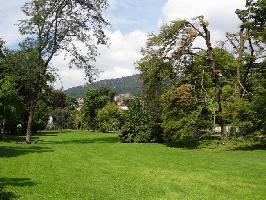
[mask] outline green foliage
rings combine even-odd
[[[186,20],[177,20],[175,21],[174,21],[169,24],[165,24],[161,26],[161,29],[159,34],[157,35],[151,35],[148,40],[147,46],[158,46],[162,49],[159,51],[166,52],[171,51],[178,43],[178,39],[182,38],[180,36],[185,32],[184,30],[188,25],[188,21]],[[151,53],[150,50],[149,53]]]
[[[49,108],[50,107],[48,103],[43,100],[39,100],[36,105],[34,117],[33,130],[37,131],[38,130],[45,130],[46,127],[48,122],[49,116],[50,113],[48,112]]]
[[[108,104],[98,111],[96,119],[98,124],[99,130],[104,132],[109,131],[116,131],[121,129],[124,119],[125,115],[124,111],[119,108],[115,103],[108,103]]]
[[[122,129],[121,133],[119,137],[122,142],[131,143],[142,143],[157,142],[158,140],[158,135],[156,135],[156,130],[154,133],[153,126],[149,123],[151,123],[148,113],[146,109],[146,106],[142,100],[138,98],[135,98],[135,99],[131,101],[129,105],[129,109],[126,113],[125,123]]]
[[[82,123],[84,128],[88,128],[94,130],[98,127],[97,124],[97,117],[98,111],[102,109],[108,102],[110,102],[112,94],[113,94],[111,89],[105,88],[93,89],[88,87],[84,99],[84,103],[81,110],[82,116]]]
[[[163,110],[163,121],[162,125],[164,132],[164,139],[169,142],[174,142],[180,139],[189,138],[196,138],[201,136],[208,131],[211,126],[211,122],[210,113],[207,108],[200,104],[194,96],[193,94],[192,85],[186,84],[180,86],[176,88],[169,89],[165,94],[163,94],[161,98]]]
[[[65,129],[73,129],[78,127],[79,123],[76,119],[78,111],[76,110],[77,106],[77,102],[76,98],[72,97],[69,96],[62,91],[60,90],[53,90],[51,94],[51,101],[49,105],[51,109],[49,113],[49,115],[53,117],[54,126],[53,128],[62,130]],[[45,119],[48,119],[48,115],[47,118]]]
[[[72,110],[68,107],[60,108],[61,107],[54,109],[52,112],[53,119],[54,125],[55,127],[53,128],[62,130],[65,129],[70,129],[74,128],[74,115]]]
[[[242,22],[242,28],[248,29],[250,33],[258,39],[262,40],[262,41],[266,42],[266,17],[265,19],[266,13],[266,4],[265,0],[246,0],[246,9],[241,10],[237,9],[236,12],[239,18]]]
[[[14,133],[16,133],[16,123],[23,123],[23,133],[26,127],[26,119],[29,115],[29,108],[31,104],[37,105],[39,100],[44,100],[46,94],[50,89],[49,83],[50,83],[54,80],[54,76],[49,72],[43,73],[44,69],[42,65],[43,61],[39,59],[37,50],[33,48],[28,47],[21,43],[19,50],[11,51],[6,48],[4,57],[0,61],[0,71],[2,72],[0,76],[2,81],[5,77],[12,77],[12,84],[18,98],[13,97],[13,101],[18,101],[16,108],[17,112],[7,124],[8,125],[8,129]],[[36,123],[33,122],[34,129],[43,128],[46,120],[44,119],[46,115],[42,116],[43,115],[37,112],[35,117]],[[45,108],[40,107],[35,111],[40,112],[47,114],[48,112],[45,113]],[[12,103],[12,99],[5,102],[11,105]],[[31,107],[34,108],[35,106]]]
[[[256,126],[256,130],[257,130],[262,133],[266,134],[266,72],[265,70],[261,73],[253,74],[252,79],[253,96],[252,101],[253,111],[255,116],[255,120],[253,122]],[[265,69],[266,66],[266,61],[264,61],[261,65],[261,67]]]
[[[6,130],[4,131],[10,131],[15,130],[16,125],[19,120],[21,119],[23,112],[22,113],[24,106],[22,97],[18,95],[17,89],[14,82],[14,78],[10,76],[4,76],[6,77],[0,79],[0,111],[1,109],[0,116],[0,127],[4,129]]]
[[[108,2],[106,0],[96,1],[97,0],[81,1],[75,0],[67,1],[61,0],[56,3],[52,0],[32,0],[25,3],[22,10],[26,16],[26,19],[20,21],[19,27],[21,34],[29,36],[27,37],[26,42],[38,50],[38,55],[44,62],[42,67],[47,68],[53,57],[58,53],[64,51],[71,57],[69,64],[70,66],[74,66],[85,69],[86,74],[91,81],[95,71],[90,61],[94,61],[97,54],[97,44],[106,44],[106,37],[102,29],[109,24],[104,18],[102,14],[108,6]],[[86,54],[82,54],[80,51],[80,43],[86,47]]]
[[[162,140],[163,131],[161,126],[162,120],[162,108],[160,105],[160,97],[164,91],[166,89],[175,81],[173,69],[171,64],[167,62],[164,62],[158,58],[147,59],[143,58],[138,64],[138,68],[141,73],[140,78],[143,84],[143,88],[141,97],[145,104],[145,109],[147,113],[148,119],[147,129],[152,132],[153,137],[151,137],[152,141],[161,142]]]

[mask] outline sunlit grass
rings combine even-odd
[[[0,185],[4,186],[6,191],[26,200],[55,199],[122,199],[174,199],[211,199],[238,200],[248,199],[252,200],[259,199],[265,199],[266,195],[266,150],[258,150],[232,149],[223,147],[192,149],[172,148],[159,144],[123,144],[119,142],[116,134],[107,134],[83,132],[70,132],[66,133],[57,133],[40,136],[37,144],[28,145],[24,144],[17,144],[13,141],[8,143],[0,143]]]

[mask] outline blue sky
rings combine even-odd
[[[238,31],[239,22],[234,12],[238,8],[243,8],[245,4],[245,0],[110,0],[110,6],[105,14],[107,19],[111,22],[112,26],[107,28],[105,31],[110,40],[110,45],[108,48],[101,46],[99,48],[100,55],[95,64],[102,73],[97,78],[97,80],[122,77],[138,73],[135,67],[135,62],[141,58],[140,49],[145,46],[148,33],[154,32],[158,32],[160,24],[174,20],[178,18],[185,18],[189,19],[203,14],[209,20],[213,43],[220,40],[225,40],[225,32],[234,32]],[[28,0],[0,0],[0,38],[4,39],[10,48],[14,48],[22,39],[15,25],[19,19],[23,19],[23,15],[19,8]],[[63,55],[58,55],[52,62],[53,66],[57,69],[57,73],[60,78],[55,84],[56,88],[64,87],[65,89],[71,87],[85,84],[85,76],[83,70],[77,69],[68,69],[67,64],[67,58],[65,61]]]
[[[141,30],[145,32],[154,32],[158,30],[158,22],[161,16],[161,11],[163,6],[166,2],[166,0],[124,0],[122,1],[116,0],[108,10],[107,15],[112,23],[112,30],[121,30],[122,33],[126,33],[131,32],[135,30]]]

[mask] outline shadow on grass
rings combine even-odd
[[[50,148],[36,146],[32,146],[30,145],[26,147],[13,146],[13,147],[4,146],[0,146],[0,157],[15,157],[26,154],[31,153],[39,153],[52,152],[54,151]]]
[[[61,130],[63,131],[57,130],[52,130],[50,131],[42,131],[38,132],[38,135],[51,136],[57,136],[58,134],[71,133],[72,133],[76,130]]]
[[[262,150],[266,150],[266,142],[262,141],[258,142],[249,140],[224,140],[222,141],[220,137],[215,135],[213,136],[196,140],[194,139],[184,139],[176,141],[172,143],[166,143],[167,146],[173,148],[194,149],[205,149],[203,148],[210,149],[215,149],[219,147],[220,148],[229,151],[247,151]]]
[[[11,186],[20,187],[25,187],[37,185],[33,182],[32,182],[30,178],[12,178],[2,177],[4,178],[0,178],[0,185],[3,187]]]
[[[82,144],[99,143],[109,143],[109,144],[113,143],[117,143],[119,142],[119,138],[117,137],[100,137],[98,138],[93,138],[79,139],[69,140],[55,141],[39,140],[38,142],[41,144]]]
[[[19,199],[20,197],[20,196],[13,192],[5,190],[7,186],[22,187],[26,187],[33,186],[36,184],[30,180],[32,179],[26,178],[12,178],[2,177],[4,178],[0,178],[0,200],[6,200]]]
[[[11,135],[7,136],[4,140],[3,142],[1,139],[0,144],[1,142],[8,143],[21,143],[25,142],[25,136],[14,136]],[[39,136],[32,136],[32,138],[31,138],[33,142],[38,140],[39,138]]]
[[[266,150],[266,143],[259,143],[257,144],[249,145],[234,147],[229,150],[238,151],[247,151],[262,150]]]
[[[166,146],[173,148],[193,149],[206,148],[215,148],[222,143],[219,136],[209,136],[201,139],[190,139],[192,138],[181,139],[173,142],[165,143]]]

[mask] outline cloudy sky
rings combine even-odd
[[[243,8],[245,4],[245,0],[110,0],[110,6],[105,15],[112,25],[105,31],[110,39],[110,48],[100,47],[99,50],[101,54],[97,59],[96,65],[101,72],[97,80],[112,78],[116,78],[131,75],[137,73],[134,64],[140,57],[139,51],[145,44],[148,33],[157,33],[161,24],[179,18],[190,18],[201,15],[206,16],[209,21],[213,36],[213,42],[224,39],[225,32],[236,32],[239,22],[234,12],[238,8]],[[0,38],[4,39],[10,48],[16,48],[17,44],[22,39],[17,30],[16,22],[24,17],[19,8],[28,0],[0,0]],[[62,87],[67,88],[84,84],[85,83],[83,70],[74,69],[67,69],[64,57],[60,55],[53,60],[53,65],[58,68],[58,72],[60,79],[54,84],[58,88]]]

